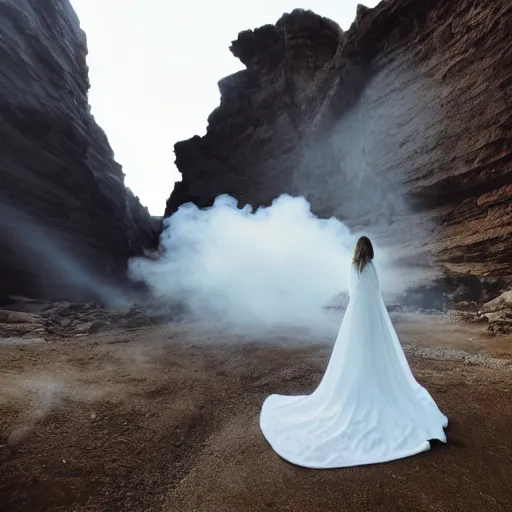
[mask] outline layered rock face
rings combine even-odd
[[[230,49],[248,68],[220,81],[221,104],[210,116],[206,135],[175,144],[176,163],[183,176],[168,201],[166,215],[172,214],[180,204],[190,201],[208,207],[217,195],[228,192],[242,204],[267,205],[282,193],[306,196],[317,216],[337,216],[355,230],[365,230],[399,263],[420,271],[428,277],[443,275],[443,286],[455,291],[452,300],[488,300],[512,282],[512,51],[510,42],[512,6],[508,0],[465,0],[457,3],[440,0],[387,0],[372,10],[359,5],[356,20],[345,33],[335,23],[300,9],[282,17],[276,24],[241,33]]]
[[[68,0],[6,0],[0,4],[0,301],[13,294],[52,299],[113,299],[117,289],[111,286],[111,277],[124,274],[127,257],[138,254],[151,245],[154,234],[153,222],[148,212],[124,185],[124,175],[120,165],[115,162],[112,150],[104,133],[91,115],[87,97],[89,85],[86,57],[87,49],[85,35]]]

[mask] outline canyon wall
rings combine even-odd
[[[512,46],[510,42],[512,6],[508,0],[388,0],[371,9],[358,5],[356,20],[346,33],[332,21],[300,9],[283,16],[276,24],[240,33],[230,50],[247,68],[220,81],[221,103],[208,119],[207,135],[175,144],[176,164],[183,176],[168,201],[166,215],[171,215],[181,204],[191,201],[202,207],[211,205],[217,195],[228,192],[242,204],[267,205],[282,193],[305,196],[311,203],[313,212],[322,217],[337,216],[353,229],[367,232],[383,247],[392,248],[396,263],[412,268],[431,281],[434,277],[454,300],[485,300],[512,283]]]
[[[51,299],[115,299],[118,290],[111,282],[124,274],[128,257],[139,254],[154,241],[154,224],[147,210],[124,184],[124,175],[114,156],[105,134],[92,117],[88,103],[88,78],[86,37],[68,0],[7,0],[0,3],[0,302],[12,294]]]

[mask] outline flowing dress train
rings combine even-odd
[[[310,468],[333,468],[384,462],[414,455],[430,449],[429,440],[436,439],[446,443],[446,436],[443,429],[448,423],[447,417],[441,412],[427,390],[419,385],[412,374],[383,300],[376,271],[373,264],[369,262],[360,274],[353,264],[351,270],[350,298],[327,369],[318,387],[311,395],[299,396],[270,395],[265,401],[261,410],[260,427],[267,441],[280,456],[291,463]]]

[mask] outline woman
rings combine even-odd
[[[311,395],[301,396],[270,395],[263,404],[260,420],[262,432],[274,450],[282,457],[292,463],[309,468],[332,468],[384,462],[417,454],[430,448],[429,440],[434,439],[447,442],[443,428],[447,426],[448,420],[440,411],[428,391],[417,383],[411,372],[384,303],[375,269],[372,262],[374,255],[372,244],[366,236],[357,241],[353,259],[349,292],[350,300],[325,374],[317,389]]]

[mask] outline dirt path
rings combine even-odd
[[[403,318],[398,327],[417,380],[426,385],[451,422],[448,432],[449,444],[437,446],[430,452],[392,463],[339,470],[315,471],[295,467],[281,460],[267,445],[258,428],[259,407],[269,392],[296,393],[313,391],[325,368],[330,348],[317,342],[296,344],[282,336],[259,338],[230,336],[219,339],[220,334],[183,326],[147,329],[55,342],[43,342],[24,345],[0,343],[0,511],[160,511],[193,512],[290,511],[425,511],[512,510],[512,497],[509,489],[512,478],[512,339],[489,339],[476,327],[453,326],[445,319]],[[459,352],[464,346],[472,355]]]

